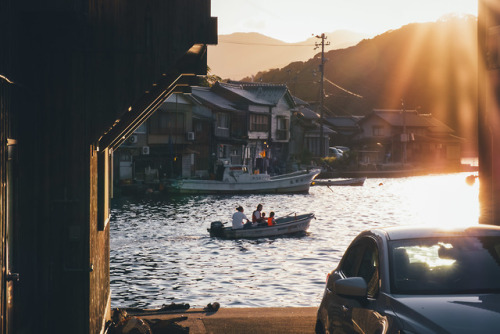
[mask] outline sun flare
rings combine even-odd
[[[464,174],[451,174],[437,177],[422,179],[417,183],[413,183],[411,188],[405,190],[407,197],[411,204],[411,206],[420,218],[422,223],[439,227],[465,226],[478,223],[479,213],[479,202],[478,198],[479,190],[479,180],[470,186],[466,183]]]

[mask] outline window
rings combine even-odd
[[[346,277],[355,277],[357,273],[358,266],[360,257],[361,257],[363,249],[363,247],[361,244],[357,244],[349,249],[345,258],[342,264],[342,266],[341,270]]]
[[[349,248],[346,256],[342,264],[341,270],[346,277],[363,277],[367,284],[367,293],[369,297],[375,297],[379,290],[379,264],[378,253],[376,245],[373,241],[366,239]]]
[[[164,112],[157,112],[151,117],[150,124],[150,133],[155,134],[174,133],[183,134],[185,131],[185,117],[184,113]]]
[[[200,122],[196,122],[195,125],[195,130],[196,132],[200,132],[203,131],[203,124]]]
[[[288,138],[289,123],[289,119],[288,119],[284,117],[278,117],[277,120],[277,140],[287,140]]]
[[[367,246],[363,255],[357,276],[364,278],[367,284],[367,294],[369,297],[373,297],[377,295],[379,287],[379,270],[378,253],[376,248],[374,244],[370,242]]]
[[[147,132],[146,123],[144,123],[140,125],[134,132],[134,133],[139,134],[146,134]]]
[[[261,132],[268,131],[268,117],[267,115],[263,115],[251,114],[250,117],[250,131],[259,131]]]
[[[216,116],[217,127],[219,128],[228,129],[229,127],[229,115],[225,113],[217,113]]]
[[[278,130],[288,130],[289,119],[288,119],[284,117],[278,117],[277,120],[277,126]]]
[[[391,289],[392,293],[411,294],[456,294],[469,293],[473,294],[484,293],[500,293],[500,236],[494,236],[488,237],[463,236],[459,237],[448,237],[421,239],[413,239],[393,241],[389,244],[390,265]]]
[[[125,161],[129,162],[132,161],[132,155],[124,152],[123,151],[120,155],[119,153],[119,161]]]
[[[373,135],[374,136],[383,136],[384,134],[383,127],[381,126],[374,126],[372,127]]]

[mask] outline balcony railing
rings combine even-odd
[[[218,126],[215,130],[215,136],[220,137],[229,137],[230,132],[228,128],[218,128]]]
[[[268,130],[268,124],[251,124],[250,129],[250,131],[261,132],[269,131]]]

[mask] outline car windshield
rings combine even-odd
[[[391,291],[396,294],[460,294],[493,292],[500,293],[500,237],[465,237],[413,239],[393,241],[389,243]]]

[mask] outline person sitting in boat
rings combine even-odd
[[[236,208],[237,211],[233,214],[232,219],[232,228],[235,229],[240,229],[249,226],[251,226],[251,223],[247,217],[244,213],[244,210],[242,206],[240,206]],[[246,223],[243,223],[244,220],[246,220]]]
[[[258,222],[258,226],[267,226],[267,219],[266,214],[265,212],[261,212],[261,220],[259,224]]]
[[[275,213],[272,211],[267,219],[267,224],[268,226],[272,226],[276,224],[274,216],[275,216]]]
[[[255,226],[262,222],[266,222],[265,221],[262,217],[261,212],[263,207],[262,204],[258,204],[256,210],[253,212],[252,217],[252,225]]]

